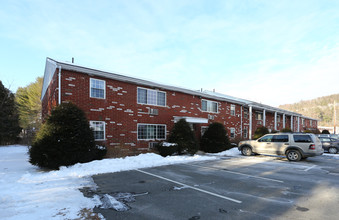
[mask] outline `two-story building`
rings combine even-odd
[[[317,120],[303,116],[297,113],[210,91],[198,91],[167,85],[114,73],[89,68],[70,63],[60,62],[47,57],[46,62],[42,94],[42,111],[44,119],[50,113],[52,108],[63,102],[72,102],[81,108],[86,114],[94,133],[96,141],[104,143],[108,149],[109,156],[124,155],[132,155],[151,150],[155,143],[166,140],[175,122],[183,118],[189,123],[199,139],[210,123],[219,122],[224,125],[231,140],[251,139],[256,129],[261,126],[278,131],[284,128],[289,128],[294,131],[301,132],[307,129],[317,129]]]

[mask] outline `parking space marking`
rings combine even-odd
[[[305,171],[307,172],[308,171],[317,166],[318,165],[314,165],[304,170]]]
[[[242,203],[242,201],[238,200],[228,197],[211,192],[201,189],[200,189],[196,187],[190,186],[186,184],[178,182],[179,181],[172,180],[158,175],[147,172],[142,170],[136,169],[136,171],[149,175],[155,177],[171,182],[185,187],[188,188],[201,192],[214,196],[220,198],[231,201],[237,203]]]
[[[220,168],[210,167],[201,166],[193,164],[189,164],[187,165],[194,166],[204,168],[218,170],[229,173],[233,174],[246,176],[249,177],[261,179],[275,182],[284,183],[284,181],[274,179],[263,177],[251,175],[238,172],[226,170]]]

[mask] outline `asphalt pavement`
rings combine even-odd
[[[263,156],[237,157],[221,157],[217,160],[165,166],[92,176],[98,187],[94,192],[83,193],[88,196],[109,194],[128,207],[128,210],[120,211],[98,207],[93,210],[100,213],[107,219],[225,219],[338,219],[339,212],[338,208],[339,200],[339,159],[323,155],[298,162],[290,162],[282,157]]]

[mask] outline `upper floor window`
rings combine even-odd
[[[218,103],[213,101],[206,100],[202,100],[202,111],[217,113],[218,111]]]
[[[96,140],[105,140],[105,122],[101,121],[90,121],[90,127],[93,131],[95,141]]]
[[[259,112],[256,112],[255,116],[256,114],[256,120],[263,120],[263,113]]]
[[[105,82],[104,80],[100,80],[91,78],[90,81],[90,97],[94,98],[98,98],[105,99]]]
[[[245,108],[244,111],[244,118],[247,119],[248,119],[248,115],[249,115],[248,109]]]
[[[137,103],[140,104],[144,104],[162,106],[166,106],[166,93],[161,91],[149,89],[142,88],[138,88],[137,91]]]
[[[231,105],[231,112],[230,112],[232,116],[235,116],[235,105]]]
[[[281,116],[279,115],[277,115],[277,122],[281,122]]]
[[[309,122],[311,127],[312,126],[312,122],[314,121],[310,120]]]

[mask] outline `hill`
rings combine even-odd
[[[339,122],[339,94],[335,94],[331,95],[317,98],[310,100],[305,101],[301,101],[297,103],[280,105],[279,108],[300,113],[306,116],[314,118],[319,119],[319,121],[318,125],[321,126],[333,126],[334,104],[335,101],[336,103],[336,123],[338,126]]]

